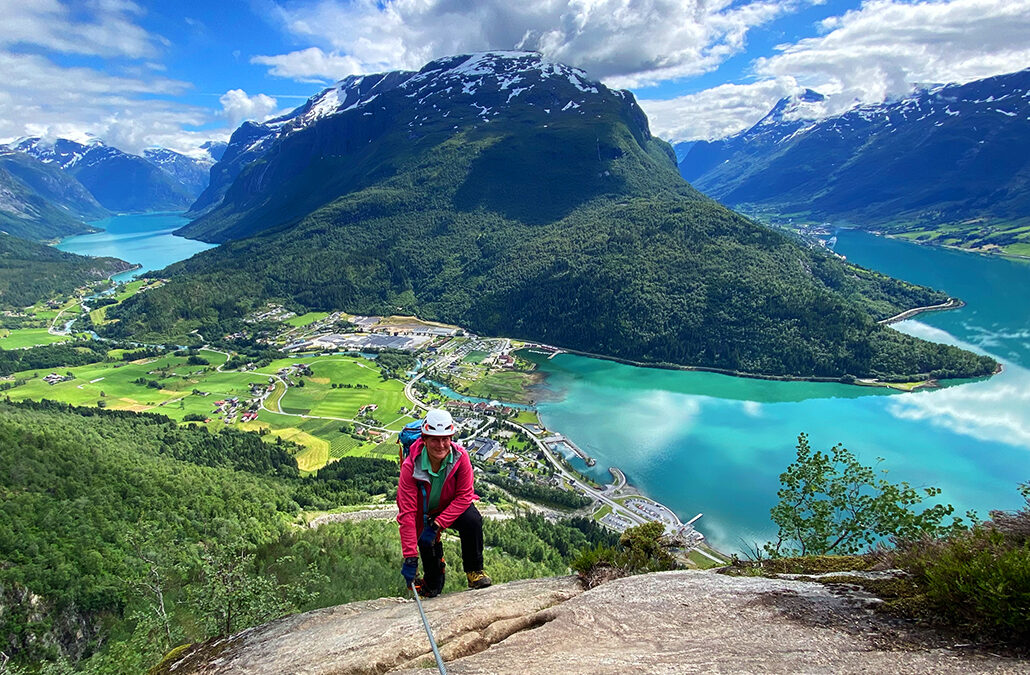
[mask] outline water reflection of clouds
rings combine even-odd
[[[644,450],[666,450],[670,439],[680,437],[688,433],[695,423],[702,410],[700,397],[689,396],[661,390],[651,390],[632,397],[626,406],[621,409],[619,416],[622,421],[618,426],[626,435],[626,442]]]
[[[742,410],[747,416],[755,418],[760,417],[763,415],[761,404],[755,401],[743,401],[741,405]]]
[[[987,380],[894,397],[887,400],[887,411],[899,419],[927,422],[976,439],[1030,448],[1030,371],[1018,365],[1005,363],[1003,372]],[[909,321],[899,326],[906,333],[937,342],[942,342],[981,352],[978,346],[963,341],[946,332],[917,321]]]

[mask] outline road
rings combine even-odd
[[[532,439],[545,456],[566,480],[573,481],[585,494],[593,499],[611,507],[612,511],[618,515],[625,518],[638,525],[647,523],[649,521],[606,496],[600,491],[595,490],[587,485],[580,479],[569,473],[565,468],[552,454],[549,448],[527,428],[517,423],[506,420],[506,424],[523,432],[528,437]]]

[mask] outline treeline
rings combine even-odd
[[[345,458],[302,478],[291,455],[297,448],[286,441],[264,442],[257,434],[180,425],[161,415],[71,406],[57,402],[0,402],[0,603],[0,630],[14,673],[31,664],[68,663],[67,672],[111,673],[143,672],[173,646],[240,629],[284,614],[349,601],[404,593],[399,573],[400,548],[395,522],[336,523],[313,530],[290,526],[302,509],[322,510],[371,501],[373,494],[392,496],[398,475],[395,462],[368,458]],[[560,524],[517,518],[495,531],[491,523],[486,563],[495,581],[564,573],[570,553],[607,535],[586,523]],[[455,538],[445,539],[448,561],[460,561]],[[453,563],[448,588],[460,588],[460,563]]]
[[[81,366],[106,360],[110,345],[94,341],[83,341],[58,343],[25,349],[9,350],[0,349],[0,376],[6,376],[16,372],[39,369],[44,370]]]

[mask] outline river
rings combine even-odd
[[[159,269],[214,246],[210,244],[173,235],[172,232],[190,222],[179,213],[149,213],[116,215],[89,224],[102,231],[65,238],[56,247],[61,250],[84,255],[117,257],[134,264],[140,264],[142,268],[127,271],[114,276],[114,281],[125,282],[144,272]]]
[[[539,410],[545,426],[566,434],[599,462],[594,468],[577,467],[603,481],[611,464],[620,467],[634,486],[673,509],[683,521],[703,511],[698,527],[715,546],[729,553],[774,538],[775,531],[768,514],[776,499],[778,476],[794,458],[794,443],[799,432],[808,432],[813,448],[824,450],[840,442],[870,465],[882,458],[889,480],[942,488],[942,499],[954,505],[958,514],[974,508],[984,517],[991,508],[1017,508],[1024,503],[1017,491],[1017,482],[1030,480],[1030,270],[1030,264],[911,244],[854,231],[839,232],[836,250],[857,263],[900,278],[941,288],[968,303],[959,310],[924,314],[894,326],[901,331],[993,355],[1004,363],[1004,373],[986,380],[949,386],[938,390],[904,393],[836,384],[762,381],[707,373],[647,369],[566,354],[540,362],[545,378]]]

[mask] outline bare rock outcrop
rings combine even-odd
[[[869,609],[870,600],[840,594],[821,584],[805,581],[726,576],[694,571],[679,571],[623,578],[584,592],[573,577],[520,581],[474,592],[456,593],[423,602],[450,673],[593,673],[784,672],[867,672],[916,673],[1027,672],[1030,662],[980,653],[969,653],[887,622]],[[395,598],[343,605],[289,617],[232,636],[192,647],[162,664],[155,672],[182,674],[267,674],[418,673],[435,672],[434,662],[413,601]]]

